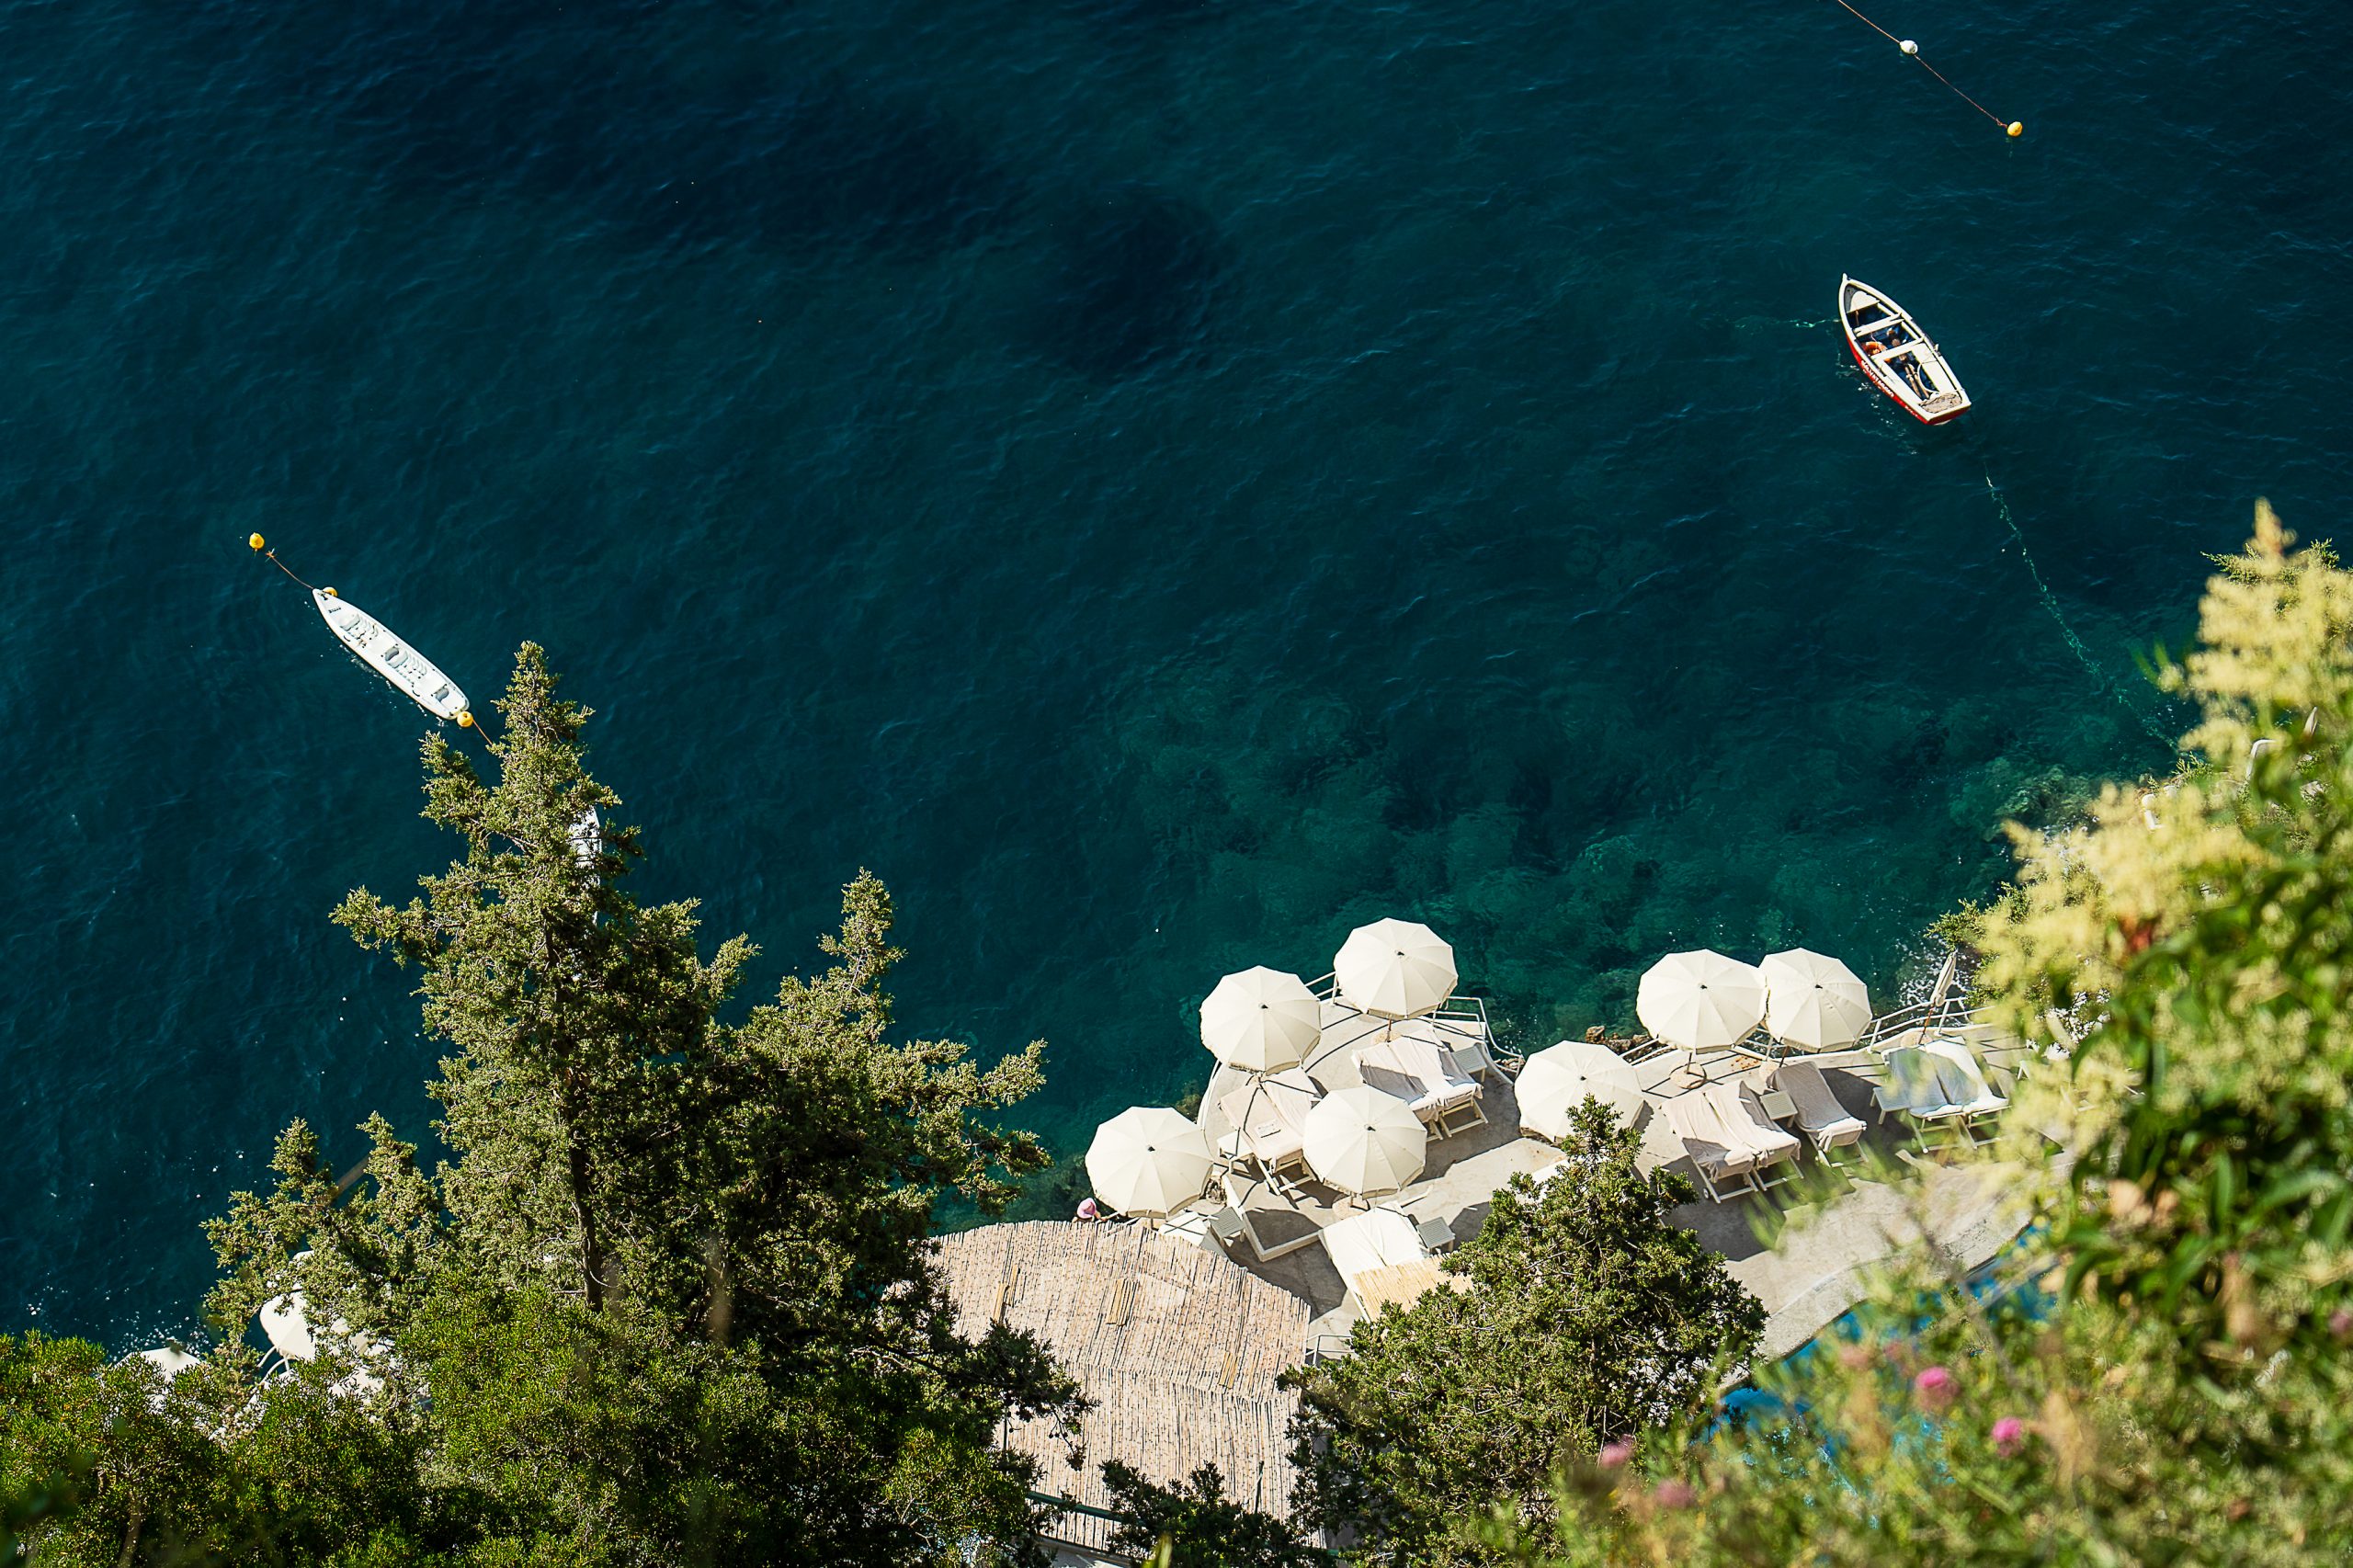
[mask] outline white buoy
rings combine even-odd
[[[1916,56],[1918,52],[1918,47],[1915,41],[1908,40],[1900,40],[1899,46],[1902,51],[1907,55]]]

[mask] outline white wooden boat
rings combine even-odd
[[[1878,290],[1843,275],[1839,288],[1839,320],[1850,350],[1866,375],[1909,414],[1925,424],[1937,425],[1951,421],[1972,406],[1969,397],[1938,348],[1904,310]]]
[[[576,864],[584,869],[593,867],[603,847],[603,830],[600,814],[593,803],[573,824],[566,833]]]
[[[333,588],[312,590],[314,604],[335,635],[358,657],[435,717],[446,720],[459,719],[469,709],[466,695],[431,662],[398,638],[374,618],[337,597]]]

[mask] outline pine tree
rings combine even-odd
[[[593,1311],[630,1261],[650,1268],[690,1242],[665,1233],[659,1205],[661,1153],[680,1134],[693,1062],[704,1053],[715,1014],[756,949],[738,936],[701,960],[693,901],[642,908],[624,890],[623,874],[642,853],[634,829],[596,832],[586,824],[620,801],[584,770],[581,734],[588,711],[558,698],[541,649],[526,643],[501,709],[505,733],[489,746],[500,767],[495,784],[485,783],[465,754],[436,733],[425,744],[429,819],[464,837],[467,858],[421,881],[425,895],[398,909],[361,888],[334,915],[361,941],[420,971],[426,1030],[455,1048],[432,1092],[445,1111],[438,1131],[457,1157],[443,1172],[442,1188],[457,1233],[509,1284],[564,1273]]]
[[[559,699],[540,649],[525,646],[506,699],[493,779],[438,737],[426,744],[427,817],[460,835],[465,853],[403,908],[356,891],[335,915],[362,942],[417,972],[426,1032],[448,1046],[433,1092],[449,1158],[427,1175],[388,1122],[369,1119],[368,1159],[347,1182],[300,1121],[278,1142],[274,1190],[239,1194],[210,1233],[224,1272],[210,1306],[233,1332],[267,1298],[299,1287],[323,1341],[322,1380],[362,1367],[383,1384],[364,1397],[388,1424],[416,1435],[414,1471],[438,1530],[495,1559],[597,1562],[935,1562],[967,1540],[1028,1550],[1029,1464],[995,1449],[1004,1415],[1076,1414],[1078,1394],[1035,1339],[997,1327],[967,1339],[935,1275],[927,1236],[946,1195],[993,1212],[1045,1157],[1036,1139],[995,1119],[1041,1082],[1042,1042],[984,1070],[957,1042],[892,1040],[890,898],[864,871],[844,890],[842,928],[820,943],[832,964],[733,1026],[717,1015],[756,949],[740,937],[700,958],[692,902],[642,907],[625,892],[639,835],[583,825],[620,803],[583,766],[584,710]]]
[[[1526,1521],[1552,1517],[1553,1473],[1643,1428],[1672,1423],[1711,1398],[1714,1375],[1751,1354],[1764,1327],[1764,1309],[1728,1274],[1724,1261],[1670,1217],[1695,1192],[1679,1175],[1639,1170],[1640,1134],[1590,1099],[1572,1114],[1562,1145],[1567,1168],[1539,1192],[1522,1176],[1499,1192],[1482,1229],[1446,1265],[1461,1288],[1430,1290],[1407,1310],[1392,1305],[1351,1329],[1347,1354],[1286,1375],[1302,1397],[1291,1437],[1306,1511],[1320,1526],[1354,1536],[1376,1560],[1443,1564],[1483,1560],[1464,1528],[1495,1505]]]

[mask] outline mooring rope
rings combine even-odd
[[[2022,560],[2046,609],[2068,644],[2100,689],[2113,697],[2154,739],[2169,747],[2178,747],[2178,739],[2152,720],[2128,695],[2123,684],[2113,677],[2094,657],[2068,622],[2055,597],[2033,560],[2021,529],[2014,517],[2003,494],[1987,473],[1984,481],[2000,516],[2018,547]]]
[[[2006,121],[1954,85],[1920,55],[1916,41],[1899,38],[1867,17],[1846,0],[1835,0],[1840,6],[1890,41],[1897,44],[1901,51],[1916,62],[1941,84],[2014,138],[2023,135],[2023,122]]]
[[[295,574],[278,558],[274,550],[265,550],[266,558],[290,577],[306,589],[316,592],[313,586]],[[257,540],[261,536],[256,535],[252,537]],[[262,548],[258,544],[255,548]]]
[[[314,594],[320,592],[278,559],[274,549],[267,548],[264,536],[256,531],[249,536],[248,541],[250,549],[262,555],[297,584]],[[471,710],[461,710],[456,717],[456,722],[461,730],[474,729],[487,746],[490,738],[480,728]],[[324,592],[333,597],[335,591],[331,587]]]

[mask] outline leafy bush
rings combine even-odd
[[[1202,1466],[1179,1486],[1165,1487],[1150,1482],[1126,1464],[1112,1460],[1102,1466],[1113,1509],[1125,1517],[1109,1540],[1112,1549],[1145,1557],[1165,1543],[1163,1568],[1326,1568],[1327,1555],[1286,1521],[1225,1496],[1222,1473],[1213,1465]]]
[[[17,1495],[87,1456],[74,1510],[18,1524],[42,1562],[721,1564],[817,1562],[922,1564],[1034,1557],[1029,1463],[995,1448],[1005,1415],[1076,1411],[1077,1391],[1033,1338],[999,1328],[967,1338],[935,1274],[928,1234],[944,1198],[993,1212],[1044,1158],[1036,1140],[999,1116],[1040,1083],[1041,1044],[983,1069],[958,1042],[896,1038],[889,995],[891,900],[871,875],[849,883],[821,973],[784,979],[771,1002],[732,1025],[719,1012],[755,950],[737,937],[703,959],[692,903],[638,904],[625,880],[642,848],[628,827],[577,839],[585,812],[619,803],[584,767],[584,710],[560,699],[538,648],[525,646],[504,701],[492,777],[438,736],[426,744],[426,815],[458,837],[461,856],[404,906],[355,892],[335,918],[417,975],[426,1030],[449,1048],[434,1093],[449,1160],[430,1172],[381,1117],[366,1124],[369,1155],[349,1181],[301,1122],[279,1139],[269,1191],[239,1193],[210,1232],[222,1271],[208,1307],[232,1336],[268,1298],[300,1289],[322,1357],[268,1382],[234,1341],[161,1396],[145,1365],[106,1369],[94,1346],[38,1340],[0,1344],[0,1497]]]
[[[1567,1167],[1538,1193],[1524,1176],[1498,1194],[1483,1227],[1445,1266],[1462,1288],[1432,1290],[1407,1310],[1392,1305],[1352,1329],[1347,1355],[1288,1374],[1302,1401],[1292,1436],[1304,1509],[1323,1528],[1347,1532],[1375,1556],[1430,1564],[1473,1561],[1483,1551],[1462,1536],[1461,1522],[1497,1498],[1516,1520],[1542,1522],[1554,1515],[1553,1474],[1639,1429],[1674,1422],[1711,1398],[1718,1373],[1751,1354],[1765,1321],[1762,1307],[1729,1276],[1722,1259],[1669,1217],[1696,1193],[1673,1172],[1643,1173],[1636,1165],[1640,1136],[1590,1099],[1573,1116],[1562,1146]]]
[[[1782,1416],[1707,1434],[1688,1424],[1576,1471],[1563,1494],[1575,1525],[1547,1540],[1506,1515],[1477,1533],[1521,1559],[1574,1564],[2198,1563],[2336,1563],[2353,1558],[2353,580],[2325,548],[2296,551],[2268,507],[2258,507],[2254,541],[2208,585],[2196,651],[2156,667],[2160,684],[2200,707],[2181,776],[2161,789],[2106,787],[2084,824],[2060,833],[2014,832],[2021,867],[2015,891],[1971,922],[1986,955],[1979,993],[2020,1036],[2052,1050],[2015,1096],[1993,1178],[2032,1207],[2043,1222],[2022,1254],[2048,1307],[2033,1312],[1980,1301],[1936,1257],[1920,1258],[1882,1282],[1859,1336],[1769,1376]]]

